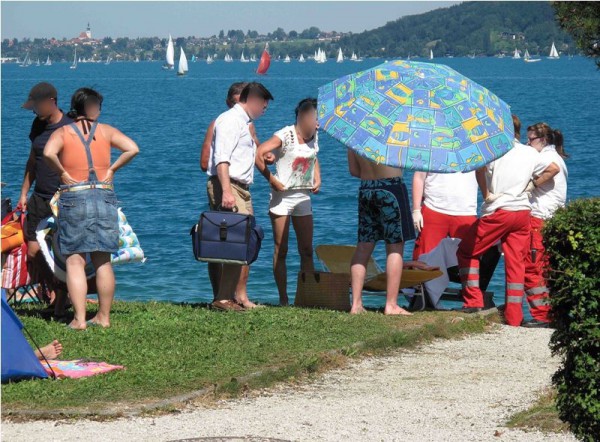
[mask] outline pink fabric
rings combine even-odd
[[[46,363],[46,361],[41,361],[45,369],[49,376],[53,376],[52,370],[58,378],[68,378],[75,379],[92,376],[99,374],[106,373],[111,371],[124,369],[124,366],[113,365],[103,362],[93,362],[81,360],[73,360],[69,361],[59,360],[51,360]]]

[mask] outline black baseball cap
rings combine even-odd
[[[55,87],[51,84],[46,82],[42,82],[37,84],[30,90],[27,101],[23,103],[22,108],[31,110],[36,102],[46,99],[52,98],[56,100],[57,98],[57,91]]]

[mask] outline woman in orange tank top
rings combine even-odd
[[[117,201],[112,185],[114,173],[138,154],[139,149],[136,143],[117,129],[105,124],[98,123],[103,97],[96,91],[89,88],[80,88],[72,96],[70,116],[75,122],[54,132],[44,148],[44,159],[59,173],[62,184],[59,202],[58,229],[59,233],[58,242],[61,253],[66,257],[67,285],[75,316],[69,327],[80,330],[90,325],[109,327],[111,307],[115,289],[115,280],[111,262],[111,254],[117,252],[119,239],[118,226]],[[86,322],[86,299],[88,288],[85,267],[88,253],[96,271],[96,284],[99,301],[99,310],[94,318]],[[111,146],[122,152],[115,162],[111,164]]]

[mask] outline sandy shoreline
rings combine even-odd
[[[459,340],[438,341],[415,350],[399,352],[386,357],[365,359],[340,370],[335,370],[300,386],[282,385],[249,398],[224,402],[217,408],[191,407],[182,413],[152,418],[135,418],[104,422],[81,421],[56,423],[52,422],[2,423],[3,440],[26,441],[43,434],[46,441],[94,440],[113,441],[171,441],[185,438],[238,436],[272,438],[297,441],[343,441],[445,441],[449,440],[478,441],[575,441],[571,435],[554,434],[550,435],[504,428],[504,422],[513,414],[528,407],[536,399],[536,393],[550,384],[550,378],[559,361],[552,359],[547,345],[551,331],[502,326],[496,331]]]

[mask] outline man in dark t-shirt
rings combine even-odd
[[[31,148],[24,175],[18,206],[27,211],[25,231],[25,236],[28,242],[28,257],[31,264],[30,273],[34,282],[46,282],[51,286],[50,280],[53,279],[50,271],[39,254],[40,248],[35,235],[36,229],[40,221],[52,215],[49,203],[60,184],[60,178],[45,161],[43,151],[48,140],[55,130],[72,122],[70,118],[64,114],[57,105],[57,91],[51,84],[43,82],[36,85],[31,89],[27,100],[22,107],[33,111],[36,115],[31,127],[29,138],[31,142]],[[29,191],[35,182],[31,198],[27,198]]]

